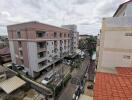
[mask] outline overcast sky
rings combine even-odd
[[[101,21],[103,17],[111,17],[120,4],[128,0],[0,0],[0,35],[7,35],[6,25],[23,22],[30,21],[37,21],[57,26],[61,26],[63,24],[75,24],[78,26],[78,30],[80,33],[81,34],[91,34],[95,35],[99,33],[99,30],[101,26]]]

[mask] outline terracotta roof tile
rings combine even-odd
[[[108,73],[98,72],[96,74],[96,79],[94,89],[94,99],[92,100],[129,100],[129,99],[131,100],[132,96],[132,77],[120,75],[112,74]]]
[[[131,75],[132,77],[132,67],[116,67],[117,73],[121,75]]]

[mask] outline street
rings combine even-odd
[[[59,96],[57,100],[72,100],[72,96],[75,92],[76,87],[77,85],[76,84],[72,84],[71,81],[70,79],[67,85],[62,91]],[[71,72],[72,77],[75,77],[73,78],[77,77],[77,79],[82,72],[83,70],[84,72],[83,68],[84,69],[88,66],[89,62],[89,58],[87,57],[84,61],[83,59],[82,65],[80,69],[74,69],[72,73]]]

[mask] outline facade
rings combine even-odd
[[[7,47],[9,47],[9,43],[8,38],[7,36],[0,36],[0,49]]]
[[[92,36],[90,35],[85,34],[83,35],[79,35],[79,40],[81,39],[85,40],[83,39],[89,38]]]
[[[70,56],[71,55],[75,54],[77,49],[78,49],[79,36],[79,32],[77,32],[77,26],[75,25],[62,25],[62,27],[66,29],[71,30],[70,38],[71,38],[70,44],[71,46],[70,50],[71,52]]]
[[[36,22],[26,22],[28,23],[23,23],[14,25],[10,25],[6,28],[8,28],[9,42],[11,54],[12,62],[15,64],[24,66],[24,68],[28,73],[30,76],[35,77],[39,75],[41,71],[64,57],[70,54],[71,52],[71,39],[70,35],[72,34],[72,31],[67,29],[62,28]]]
[[[105,18],[103,19],[101,32],[100,39],[99,55],[98,64],[98,69],[103,68],[113,68],[119,66],[129,67],[131,66],[132,68],[132,44],[131,46],[132,40],[132,2],[131,0],[129,1],[124,3],[120,5],[113,17],[109,18]]]
[[[10,50],[9,47],[5,47],[1,49],[0,50],[0,64],[3,64],[7,62],[10,62],[11,60]]]

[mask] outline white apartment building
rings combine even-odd
[[[124,3],[120,5],[116,12],[115,13],[113,17],[107,18],[103,18],[102,25],[101,33],[100,38],[99,56],[98,63],[98,69],[105,68],[107,69],[116,67],[120,66],[127,67],[132,67],[132,0],[129,1]]]
[[[37,77],[40,73],[42,71],[47,68],[54,63],[62,59],[70,54],[73,54],[73,51],[70,50],[75,46],[77,46],[78,43],[71,45],[71,41],[75,41],[78,42],[75,40],[71,38],[72,34],[74,34],[72,30],[67,29],[50,25],[45,24],[37,22],[26,22],[28,23],[23,23],[12,25],[10,25],[6,28],[8,28],[8,32],[10,49],[12,61],[15,64],[19,65],[24,66],[24,70],[28,72],[29,75],[33,77]],[[75,35],[77,35],[76,33]]]

